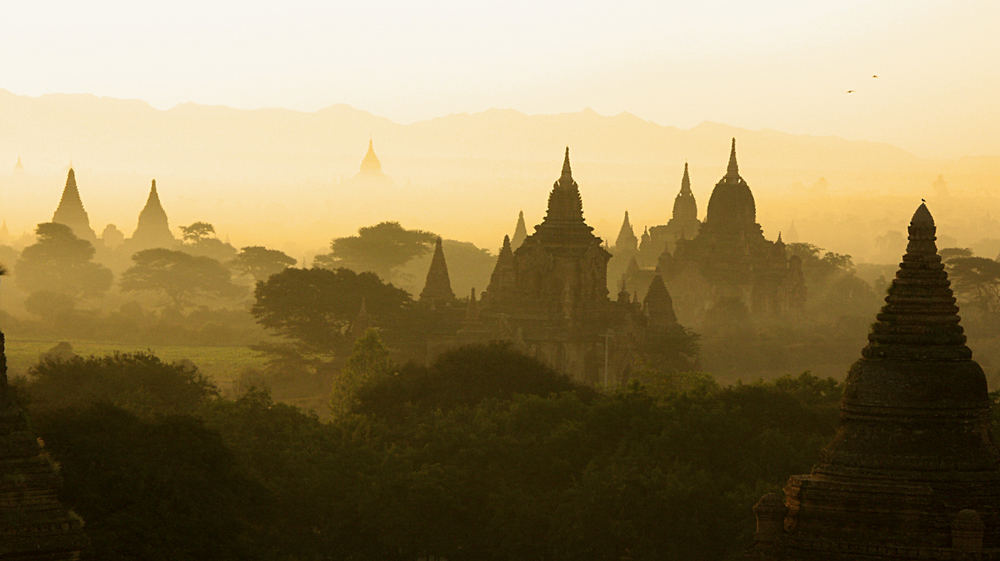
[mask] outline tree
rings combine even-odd
[[[312,352],[327,353],[342,349],[348,341],[347,332],[351,322],[357,315],[364,299],[367,312],[374,319],[396,320],[413,301],[405,291],[383,282],[373,273],[359,273],[346,269],[329,270],[320,268],[306,269],[289,268],[258,284],[255,290],[255,302],[251,311],[259,324],[299,343],[303,349]]]
[[[44,358],[30,370],[31,381],[27,388],[34,411],[47,411],[71,408],[80,408],[99,403],[107,403],[146,417],[193,413],[210,398],[218,395],[218,389],[194,366],[181,363],[166,363],[149,352],[138,352],[86,357],[73,356],[67,360]]]
[[[266,280],[271,276],[295,265],[297,261],[283,252],[278,250],[270,249],[260,246],[243,247],[237,257],[230,261],[230,267],[253,278],[258,282]]]
[[[196,222],[188,226],[181,226],[183,243],[182,248],[188,253],[199,256],[208,257],[221,262],[227,262],[237,254],[237,250],[230,244],[217,239],[213,224],[205,222]]]
[[[397,222],[384,222],[371,226],[363,227],[358,230],[358,235],[334,239],[331,243],[331,254],[317,257],[315,264],[325,268],[346,268],[361,272],[373,272],[383,279],[391,281],[397,269],[412,259],[428,252],[436,237],[433,233],[417,230],[406,230]]]
[[[948,260],[946,264],[955,291],[959,297],[985,313],[991,313],[1000,311],[1000,262],[991,259],[980,257],[955,257]]]
[[[336,418],[349,413],[360,403],[357,397],[358,390],[368,384],[379,382],[394,371],[396,367],[390,358],[389,352],[376,329],[368,329],[354,344],[352,353],[339,375],[334,378],[330,402],[330,410]]]
[[[196,222],[188,226],[181,226],[182,238],[185,243],[196,244],[204,240],[215,237],[215,230],[212,224],[205,222]]]
[[[953,258],[972,257],[973,253],[971,249],[967,248],[949,247],[951,248],[942,248],[938,252],[943,262],[946,262]]]
[[[69,227],[58,223],[42,223],[36,227],[37,242],[25,248],[15,266],[15,282],[24,290],[28,292],[44,291],[65,294],[74,298],[98,297],[106,292],[112,284],[113,276],[109,269],[92,261],[96,251],[89,241],[78,238]]]
[[[168,298],[175,309],[181,310],[192,303],[195,298],[204,296],[227,297],[238,296],[242,289],[232,283],[230,273],[222,264],[211,258],[191,255],[182,251],[177,251],[161,248],[138,251],[131,259],[136,263],[123,273],[120,284],[122,289],[127,292],[147,291],[160,293]]]

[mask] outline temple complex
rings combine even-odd
[[[158,194],[156,180],[153,178],[147,201],[139,215],[136,229],[129,241],[132,251],[139,251],[152,248],[171,248],[178,242],[170,230],[166,213],[162,206]]]
[[[671,302],[665,286],[656,289],[645,307],[627,297],[609,300],[607,285],[607,265],[611,256],[585,220],[579,188],[573,177],[567,148],[560,177],[552,186],[544,219],[516,249],[508,236],[504,238],[489,284],[480,301],[475,302],[475,292],[470,299],[462,329],[453,340],[454,344],[507,339],[523,350],[581,382],[596,385],[617,385],[625,381],[634,362],[636,349],[648,333],[664,329],[682,330],[675,320]],[[428,273],[428,289],[432,283]]]
[[[70,168],[62,195],[58,206],[52,218],[52,222],[63,224],[71,228],[75,235],[80,238],[95,243],[98,238],[89,223],[89,218],[84,208],[77,185],[73,168]]]
[[[750,558],[768,561],[911,560],[1000,560],[1000,454],[990,435],[990,404],[985,376],[967,345],[946,271],[937,252],[934,220],[923,203],[911,218],[907,249],[858,361],[850,368],[842,400],[840,425],[810,474],[790,476],[782,494],[767,494],[756,504],[757,530]]]
[[[696,215],[697,209],[686,172],[674,206],[674,216],[658,235],[665,245],[653,269],[661,274],[674,300],[680,322],[687,325],[701,325],[707,314],[717,307],[728,310],[744,308],[755,316],[782,316],[795,313],[804,305],[805,287],[799,258],[786,255],[784,242],[765,240],[760,225],[756,223],[755,201],[749,186],[739,174],[735,143],[733,138],[727,171],[715,187],[710,198],[704,223],[699,224]],[[639,265],[644,261],[643,243],[655,243],[652,233],[647,241],[640,242]],[[625,277],[627,283],[634,284],[635,280]]]
[[[0,478],[0,559],[7,561],[69,561],[78,559],[87,542],[81,518],[64,507],[58,499],[58,490],[61,485],[57,464],[46,454],[39,439],[32,433],[25,413],[17,404],[7,383],[7,372],[3,334],[0,332],[0,472],[4,476]]]

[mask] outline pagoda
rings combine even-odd
[[[139,215],[136,229],[129,241],[135,251],[153,248],[169,248],[175,245],[177,241],[170,230],[166,213],[162,206],[158,194],[156,180],[152,179],[150,191],[145,205]]]
[[[98,238],[89,223],[89,218],[84,208],[76,182],[74,168],[69,168],[65,186],[58,206],[52,218],[52,222],[63,224],[69,227],[77,237],[95,243]]]
[[[990,401],[983,369],[971,358],[946,270],[936,249],[936,227],[928,208],[921,203],[910,221],[908,247],[859,359],[851,368],[845,384],[839,428],[809,474],[791,476],[781,494],[767,494],[755,507],[758,524],[751,558],[773,561],[920,560],[1000,560],[1000,454],[990,435]]]
[[[358,176],[361,177],[383,177],[384,175],[380,162],[373,149],[373,141],[370,137],[368,149],[362,160]]]
[[[442,237],[437,237],[435,247],[430,266],[426,278],[425,285],[418,300],[433,307],[446,305],[455,301],[455,296],[451,286],[450,279],[442,245]]]

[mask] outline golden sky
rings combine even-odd
[[[532,113],[556,113],[591,107],[605,115],[626,111],[658,123],[686,127],[705,121],[802,133],[886,141],[927,156],[1000,154],[1000,110],[995,100],[1000,89],[1000,2],[948,1],[702,1],[674,2],[596,1],[548,2],[512,0],[495,2],[441,0],[429,2],[321,1],[288,0],[277,2],[182,0],[158,3],[102,0],[55,2],[4,1],[0,22],[0,87],[24,95],[67,91],[145,100],[162,109],[187,101],[245,108],[278,107],[311,110],[343,102],[401,122],[504,106]]]

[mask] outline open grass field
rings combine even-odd
[[[68,339],[75,353],[82,356],[111,354],[117,351],[122,352],[151,351],[163,360],[169,362],[187,359],[196,364],[203,373],[211,379],[225,392],[230,390],[234,381],[245,368],[263,366],[263,359],[259,354],[244,346],[210,346],[164,345],[141,346],[104,342],[84,341]],[[18,376],[26,374],[28,369],[39,360],[39,356],[57,344],[58,340],[39,340],[8,338],[6,348],[6,352],[11,375]]]

